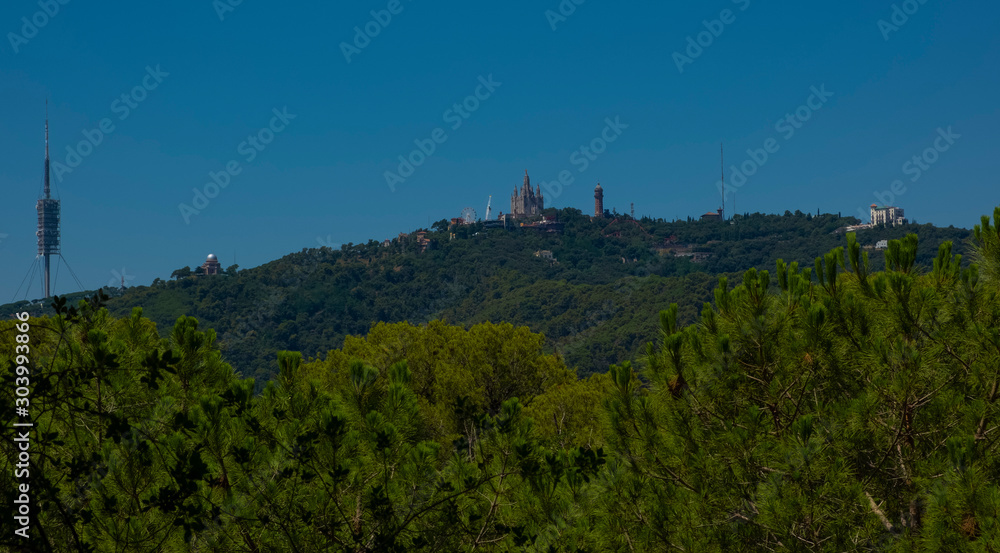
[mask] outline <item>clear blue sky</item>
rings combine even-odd
[[[749,148],[778,147],[735,194],[738,211],[858,212],[899,179],[906,192],[888,199],[917,221],[969,227],[1000,202],[996,164],[1000,130],[1000,36],[997,4],[935,0],[899,2],[893,29],[894,2],[850,0],[818,3],[714,0],[675,8],[674,3],[586,1],[561,20],[559,0],[494,2],[367,1],[278,3],[248,0],[220,15],[219,2],[68,2],[49,18],[37,0],[5,0],[0,8],[0,299],[10,301],[35,256],[35,202],[42,188],[44,101],[49,98],[52,162],[67,163],[67,147],[83,154],[77,167],[52,179],[63,206],[63,254],[88,289],[104,285],[124,269],[131,285],[146,284],[215,252],[224,265],[254,266],[303,248],[388,238],[473,207],[482,216],[492,193],[495,212],[509,210],[509,195],[528,169],[534,182],[555,181],[564,169],[575,180],[558,195],[548,194],[546,205],[592,210],[594,184],[603,183],[606,207],[669,219],[695,216],[718,207],[719,143],[725,142],[727,166],[747,161]],[[388,187],[385,175],[439,128],[444,142],[403,182]],[[178,208],[228,165],[240,172],[187,223]],[[388,23],[367,25],[378,34],[346,59],[343,49],[379,10],[399,10]],[[245,141],[272,123],[275,109],[295,116],[281,127],[261,152]],[[722,34],[700,36],[707,45],[678,70],[678,59],[706,26]],[[114,127],[95,148],[78,145],[104,121]],[[615,138],[599,156],[578,151],[603,135]],[[457,129],[452,105],[465,100],[475,108]],[[63,268],[55,292],[77,290]],[[781,119],[796,112],[809,118],[795,129]],[[833,96],[801,109],[822,86]],[[628,128],[605,132],[606,120],[617,119]],[[937,138],[951,126],[952,139]],[[480,87],[490,77],[500,85]]]

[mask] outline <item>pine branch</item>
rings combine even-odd
[[[887,531],[894,534],[898,532],[884,513],[878,506],[870,494],[866,490],[865,494],[869,501],[870,508],[877,517],[881,520]]]

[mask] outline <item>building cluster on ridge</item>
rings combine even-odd
[[[520,190],[516,186],[511,197],[510,211],[506,216],[501,212],[496,219],[501,220],[508,218],[528,218],[541,216],[544,209],[544,197],[539,185],[532,189],[528,173],[526,169],[524,179]],[[858,228],[868,228],[876,226],[896,226],[908,223],[902,208],[891,206],[878,206],[872,203],[870,213],[871,217],[869,223],[855,226]],[[595,204],[593,218],[600,218],[605,216],[604,203],[604,194],[602,186],[598,183],[594,191]],[[722,221],[727,219],[722,207],[713,212],[708,212],[700,216],[701,221]]]
[[[539,186],[532,189],[528,173],[526,169],[524,179],[520,190],[516,186],[511,197],[511,202],[508,217],[513,218],[525,218],[541,216],[544,209],[544,197]],[[599,182],[595,189],[595,206],[594,217],[604,217],[603,198],[603,189]],[[503,218],[502,212],[497,218]]]
[[[489,205],[485,221],[486,228],[508,227],[513,224],[512,220],[521,219],[515,226],[540,232],[559,233],[563,231],[563,223],[543,216],[545,207],[544,196],[539,185],[532,188],[529,175],[526,170],[522,186],[514,188],[508,214],[501,212],[492,218]],[[894,226],[908,223],[901,207],[871,205],[871,222],[838,229],[838,232],[873,228],[880,226]],[[668,240],[668,250],[673,256],[690,258],[694,262],[703,262],[714,254],[693,250],[694,245],[671,245],[676,236]],[[604,204],[604,189],[598,182],[594,190],[594,219],[608,217]],[[211,253],[196,273],[207,275],[223,274],[220,263]],[[426,230],[416,231],[416,251],[422,253],[430,247],[431,241]],[[725,221],[726,217],[722,208],[700,215],[701,221]],[[468,208],[472,217],[451,218],[451,226],[470,224],[475,221],[475,212]],[[387,248],[397,242],[402,243],[411,236],[407,233],[400,233],[397,239],[384,240],[381,245]],[[535,251],[535,256],[552,263],[557,263],[550,250]],[[880,240],[877,244],[864,247],[868,249],[882,250],[887,247],[887,240]],[[635,225],[634,207],[633,203],[632,210],[632,220]],[[456,238],[453,232],[451,238]],[[623,258],[623,263],[629,261]]]
[[[909,221],[904,215],[904,209],[899,207],[891,206],[884,206],[880,207],[876,204],[871,204],[870,209],[870,222],[845,227],[841,230],[849,232],[883,226],[895,226],[907,224]]]

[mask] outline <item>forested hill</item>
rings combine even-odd
[[[695,324],[680,324],[676,303],[652,318],[660,325],[640,338],[652,341],[641,364],[617,362],[604,373],[578,379],[559,356],[546,353],[543,336],[509,324],[378,324],[318,360],[304,360],[299,352],[276,351],[277,376],[263,384],[241,377],[197,319],[184,317],[161,329],[137,308],[124,317],[110,316],[99,293],[71,309],[60,297],[55,316],[0,321],[0,405],[0,426],[34,426],[0,435],[0,494],[9,505],[26,505],[12,517],[15,531],[0,534],[0,551],[103,553],[141,551],[230,553],[351,551],[355,553],[729,551],[994,553],[1000,550],[1000,212],[975,229],[974,254],[957,260],[951,244],[943,244],[930,269],[920,270],[915,236],[889,242],[883,271],[874,271],[854,233],[810,268],[779,262],[771,273],[748,269],[736,281],[721,279]],[[233,315],[216,320],[252,324],[238,309],[255,294],[274,294],[268,321],[247,331],[274,342],[293,339],[264,331],[285,315],[302,334],[381,309],[492,315],[521,300],[517,315],[544,318],[559,301],[583,303],[596,290],[640,280],[625,308],[637,311],[673,293],[697,295],[696,277],[627,276],[598,246],[569,248],[562,242],[595,240],[594,232],[556,237],[492,234],[444,241],[421,255],[384,249],[305,252],[229,278],[185,277],[158,290],[132,290],[133,301],[194,301],[207,316],[228,301]],[[512,248],[520,241],[558,244],[596,269],[529,265],[535,259]],[[590,329],[601,334],[626,317],[615,311]],[[651,259],[631,266],[665,269]],[[500,297],[465,301],[492,290]],[[296,319],[296,309],[319,310]]]
[[[548,349],[558,352],[582,376],[637,357],[657,330],[657,313],[677,302],[682,323],[693,322],[705,301],[710,301],[719,276],[754,268],[773,271],[778,258],[812,267],[816,254],[845,244],[842,226],[859,223],[856,218],[827,214],[737,215],[732,222],[633,220],[627,216],[593,219],[574,209],[546,211],[565,226],[561,234],[525,228],[485,228],[483,224],[450,227],[442,220],[427,229],[423,246],[416,232],[384,243],[348,244],[338,249],[306,249],[252,269],[231,269],[219,276],[182,276],[191,270],[177,270],[172,279],[132,288],[108,303],[113,314],[123,316],[137,306],[164,331],[183,315],[196,316],[202,327],[216,330],[226,361],[263,383],[277,371],[275,351],[292,350],[320,358],[342,345],[345,336],[365,334],[375,321],[423,323],[437,318],[465,326],[486,321],[524,325],[545,335]],[[912,224],[900,227],[859,231],[857,240],[864,246],[914,233],[920,237],[918,264],[930,267],[941,241],[953,240],[957,254],[964,251],[969,230]],[[880,251],[870,250],[874,270],[884,266]],[[24,306],[5,306],[4,314]],[[194,260],[208,252],[192,252]]]

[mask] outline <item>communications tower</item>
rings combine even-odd
[[[36,236],[37,240],[37,253],[22,284],[15,293],[15,299],[24,285],[28,283],[24,296],[26,300],[31,292],[31,284],[37,273],[41,272],[41,282],[45,299],[51,298],[55,284],[52,273],[52,262],[60,260],[67,262],[62,255],[60,247],[61,201],[52,197],[52,192],[50,176],[49,133],[46,101],[45,138],[45,152],[43,182],[43,194],[36,202],[37,220]],[[70,265],[65,263],[67,269],[81,291],[83,291],[82,284]],[[58,277],[58,269],[54,275]]]
[[[38,221],[36,233],[38,248],[37,252],[43,259],[44,298],[51,297],[51,287],[50,272],[52,255],[60,255],[60,200],[51,198],[50,178],[49,137],[48,120],[46,115],[45,134],[44,189],[44,197],[38,200],[36,206]]]

